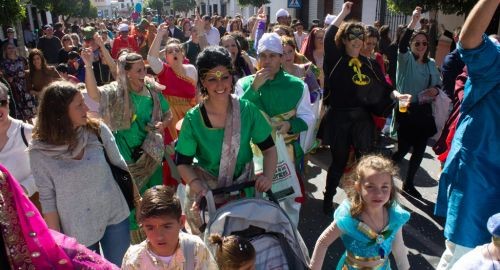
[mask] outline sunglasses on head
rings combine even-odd
[[[8,100],[7,99],[3,99],[1,100],[0,101],[0,107],[6,107],[8,103]]]
[[[422,44],[422,46],[426,46],[429,44],[426,42],[414,42],[414,43],[416,47],[420,47]]]

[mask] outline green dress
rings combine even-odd
[[[146,127],[151,119],[153,107],[153,99],[149,96],[140,95],[131,91],[129,93],[130,100],[133,105],[135,113],[132,119],[131,124],[129,129],[118,130],[113,132],[119,151],[127,163],[128,164],[133,163],[132,154],[135,149],[141,146],[147,135]],[[160,165],[151,177],[149,182],[139,191],[141,195],[149,188],[156,185],[161,185],[163,181],[162,174],[162,166]],[[151,94],[158,94],[162,113],[169,111],[169,105],[161,93],[153,92]],[[135,219],[135,211],[133,211],[130,216],[131,230],[136,230],[139,228]]]
[[[184,156],[195,157],[198,161],[199,166],[214,176],[218,176],[224,135],[224,128],[211,128],[207,127],[203,119],[200,109],[200,104],[186,112],[176,147],[176,151]],[[251,141],[256,144],[261,143],[269,137],[272,129],[269,123],[265,118],[261,111],[250,102],[244,100],[240,100],[241,135],[240,146],[236,162],[236,167],[234,173],[234,179],[241,175],[247,163],[252,162],[253,155],[250,143]]]

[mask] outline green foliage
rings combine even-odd
[[[172,0],[171,2],[172,8],[173,10],[182,12],[186,13],[196,8],[196,1],[194,0]]]
[[[270,0],[238,0],[239,5],[244,6],[246,6],[251,5],[255,7],[259,7],[265,4],[269,4],[270,2]]]
[[[400,12],[410,16],[416,6],[422,7],[424,12],[431,10],[439,10],[446,14],[455,14],[459,15],[466,14],[470,11],[476,2],[476,0],[387,0],[387,5],[389,10],[395,12]]]
[[[0,14],[5,15],[9,14],[7,15],[9,16],[0,16],[0,25],[13,25],[16,21],[24,18],[26,14],[26,12],[25,5],[21,5],[21,0],[2,0],[0,4]]]
[[[146,1],[145,2],[145,7],[148,7],[154,10],[156,10],[162,13],[163,7],[163,0],[148,0]]]
[[[40,9],[50,11],[58,15],[62,15],[66,18],[75,17],[82,17],[93,18],[97,17],[97,8],[90,3],[90,0],[31,0],[31,3],[35,5]]]

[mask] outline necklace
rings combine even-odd
[[[495,261],[500,261],[499,258],[495,257],[497,256],[493,257],[490,251],[489,246],[491,244],[487,244],[486,248],[491,260],[492,260],[492,265],[494,270],[496,270],[495,263]]]
[[[369,214],[366,214],[366,216],[370,219],[368,220],[372,223],[373,227],[372,229],[378,234],[379,233],[384,229],[386,221],[385,220],[385,209],[383,209],[382,216],[382,226],[379,228],[376,223]]]

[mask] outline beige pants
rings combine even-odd
[[[438,265],[436,269],[437,270],[448,270],[452,268],[453,266],[463,255],[472,250],[472,248],[470,248],[456,244],[446,239],[445,244],[446,248],[441,257]]]

